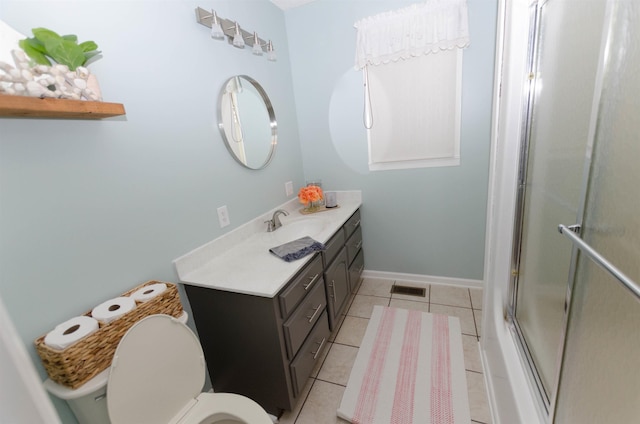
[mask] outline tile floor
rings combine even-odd
[[[472,423],[491,424],[490,416],[478,346],[481,330],[480,326],[482,310],[482,290],[436,285],[429,286],[424,297],[396,294],[391,294],[391,287],[395,284],[413,286],[407,282],[377,279],[364,279],[339,328],[323,353],[323,357],[313,371],[301,395],[301,400],[293,411],[285,412],[279,420],[280,424],[321,424],[348,423],[335,415],[342,398],[360,343],[365,331],[374,305],[382,305],[456,316],[460,317],[465,359],[465,364]]]

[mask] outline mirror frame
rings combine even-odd
[[[264,169],[272,161],[277,145],[277,123],[273,106],[267,94],[261,85],[254,79],[246,75],[235,75],[225,81],[220,91],[218,98],[217,110],[218,122],[218,127],[225,145],[234,160],[247,169],[256,170]],[[226,134],[222,116],[222,102],[223,98],[226,93],[226,86],[235,78],[240,78],[249,82],[257,91],[264,103],[269,119],[271,132],[269,153],[262,165],[255,167],[250,166],[238,158],[232,148]]]

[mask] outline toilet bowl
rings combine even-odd
[[[205,380],[206,366],[203,351],[195,334],[185,325],[178,320],[167,315],[152,315],[141,320],[132,326],[120,341],[113,358],[107,385],[107,408],[112,424],[147,423],[196,424],[273,424],[268,415],[255,401],[241,395],[224,393],[201,393]]]

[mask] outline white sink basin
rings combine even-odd
[[[323,219],[315,217],[304,217],[287,220],[281,216],[282,226],[273,232],[265,233],[266,240],[275,242],[280,244],[295,240],[302,237],[307,236],[314,238],[325,229],[326,223]]]

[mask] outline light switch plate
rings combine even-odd
[[[218,210],[217,211],[218,217],[220,227],[222,228],[227,226],[230,225],[230,220],[228,210],[226,205],[224,205],[216,209]]]
[[[289,181],[285,183],[285,187],[286,195],[289,196],[293,195],[293,185],[292,181]]]

